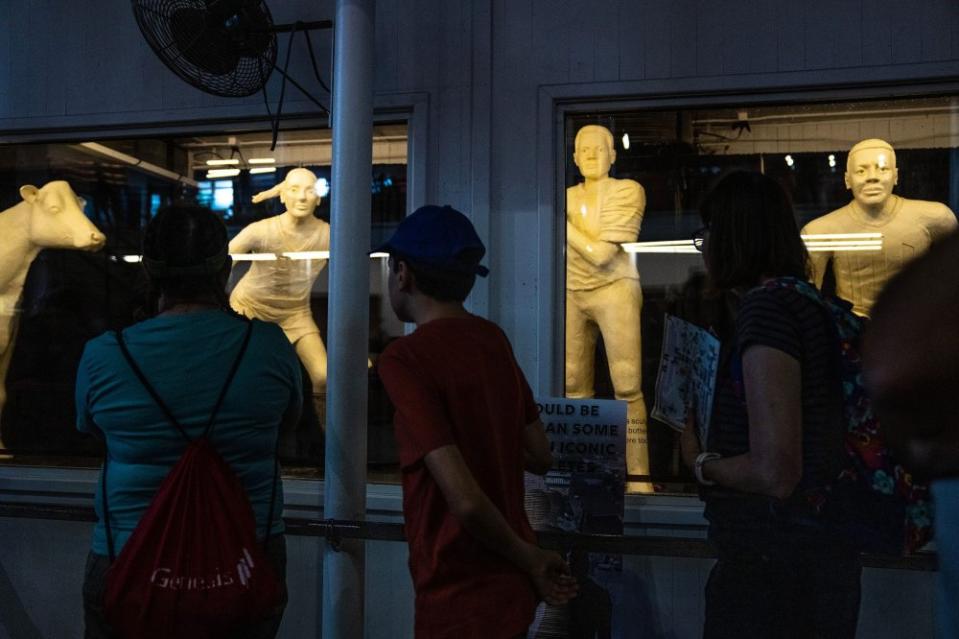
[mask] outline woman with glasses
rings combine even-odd
[[[820,304],[801,291],[808,283],[808,258],[788,197],[776,181],[759,173],[735,172],[723,178],[702,204],[701,213],[705,227],[694,236],[694,244],[701,250],[712,286],[739,299],[733,334],[724,341],[708,441],[699,442],[694,428],[686,428],[681,438],[682,456],[701,483],[710,540],[719,554],[706,587],[705,637],[855,637],[858,616],[861,568],[857,552],[814,523],[807,500],[838,474],[842,451],[841,392],[838,378],[836,344],[829,318]]]

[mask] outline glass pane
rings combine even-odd
[[[331,146],[329,129],[282,130],[275,150],[270,151],[271,131],[51,144],[0,145],[0,221],[18,217],[17,232],[0,234],[6,288],[0,290],[0,369],[5,375],[5,397],[0,396],[0,432],[7,463],[90,466],[99,464],[100,444],[76,430],[73,396],[76,369],[85,341],[101,333],[130,325],[143,315],[146,283],[138,263],[143,228],[160,208],[178,199],[194,200],[221,215],[234,242],[246,230],[270,228],[287,210],[275,187],[292,175],[312,175],[309,186],[321,199],[307,217],[313,230],[328,226],[330,212]],[[328,233],[321,237],[275,236],[265,245],[237,252],[229,286],[232,293],[245,280],[249,315],[282,322],[290,313],[268,318],[272,300],[282,298],[305,313],[299,325],[283,327],[292,342],[314,334],[302,362],[312,363],[326,341],[328,284]],[[382,124],[374,127],[374,165],[371,177],[373,240],[386,236],[406,214],[406,124]],[[304,366],[304,413],[297,429],[282,436],[281,457],[288,473],[312,478],[322,475],[324,444],[320,415],[325,409],[323,394],[314,394],[309,375],[326,376],[324,366]],[[366,353],[374,359],[390,339],[403,333],[386,300],[385,259],[370,258],[370,341]],[[396,460],[388,401],[376,379],[370,375],[370,459],[373,469],[394,469]],[[21,187],[40,186],[63,180],[78,198],[76,206],[50,217],[50,212],[24,203]],[[65,240],[78,229],[107,236],[102,248]],[[253,268],[268,288],[253,286]],[[268,194],[255,204],[252,200],[257,193]],[[237,294],[230,301],[238,309]]]
[[[856,303],[856,311],[865,314],[878,289],[901,264],[926,248],[935,236],[956,224],[954,212],[959,204],[959,138],[956,125],[959,107],[953,97],[933,97],[895,100],[771,105],[739,105],[711,108],[598,112],[567,116],[565,131],[565,167],[567,194],[566,355],[567,395],[625,399],[630,402],[630,417],[638,431],[630,448],[629,474],[641,477],[631,487],[647,492],[691,491],[692,477],[679,461],[677,431],[646,415],[652,410],[666,314],[675,315],[723,335],[726,313],[718,297],[709,293],[701,258],[690,239],[702,224],[697,211],[702,198],[720,177],[735,169],[757,170],[777,179],[792,197],[800,226],[813,237],[807,239],[817,280],[827,293],[837,292]],[[874,196],[857,191],[854,177],[845,175],[851,147],[865,139],[872,150],[878,138],[894,149],[885,161],[892,162],[898,176],[892,196],[876,187]],[[854,217],[870,197],[881,199],[889,214],[880,221]],[[870,237],[835,238],[834,233],[880,233],[880,246],[869,246]],[[606,244],[620,245],[604,257]],[[897,225],[885,223],[900,211]],[[576,134],[588,126],[601,127],[586,129],[576,145]]]

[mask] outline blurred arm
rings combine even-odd
[[[524,463],[526,471],[539,475],[543,475],[550,470],[553,464],[553,459],[548,439],[546,435],[544,426],[540,419],[536,419],[535,421],[525,426],[523,434],[524,454]]]
[[[802,436],[801,375],[799,362],[788,354],[767,346],[756,345],[748,348],[743,354],[743,376],[749,420],[749,453],[707,462],[703,466],[703,477],[731,489],[783,499],[789,497],[798,485],[802,472]]]
[[[434,450],[425,456],[424,461],[430,473],[439,486],[454,516],[469,533],[491,550],[501,555],[530,577],[539,595],[547,602],[556,605],[563,604],[576,594],[575,580],[569,575],[569,568],[558,554],[544,550],[524,540],[512,529],[503,516],[476,482],[456,445],[447,445]]]

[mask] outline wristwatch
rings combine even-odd
[[[715,485],[716,482],[705,479],[702,472],[704,463],[708,461],[716,460],[721,458],[721,454],[714,452],[702,452],[695,458],[694,469],[694,474],[699,484],[706,486],[710,486]]]

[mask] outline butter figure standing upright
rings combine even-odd
[[[567,189],[567,245],[565,382],[567,398],[589,398],[594,395],[595,351],[598,335],[602,335],[616,398],[627,402],[627,474],[649,476],[646,408],[643,396],[640,320],[642,297],[638,271],[630,255],[623,250],[620,243],[637,241],[646,203],[644,188],[634,180],[610,178],[609,171],[616,158],[613,136],[607,128],[596,125],[586,125],[575,136],[573,160],[585,180]],[[648,481],[634,481],[627,484],[628,491],[650,491],[652,487]]]

